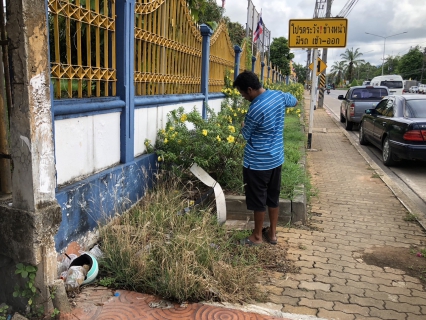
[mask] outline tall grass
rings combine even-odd
[[[242,235],[235,231],[229,232],[219,225],[211,208],[199,208],[184,216],[177,213],[189,204],[181,190],[186,190],[176,178],[167,181],[161,180],[153,190],[145,196],[140,205],[101,229],[102,248],[105,254],[103,261],[104,278],[109,278],[108,282],[119,288],[123,288],[160,295],[161,297],[178,301],[192,301],[209,300],[235,302],[262,300],[263,294],[256,285],[260,272],[258,258],[262,250],[254,247],[250,248],[239,245],[237,240]]]
[[[303,126],[297,113],[290,113],[285,116],[284,139],[284,149],[285,161],[282,168],[282,177],[280,197],[286,199],[293,199],[296,187],[306,182],[307,178],[304,168],[300,166],[299,162],[304,154],[304,148],[303,148],[306,138],[302,128]]]

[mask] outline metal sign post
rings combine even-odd
[[[317,71],[315,67],[312,72],[311,91],[311,101],[310,105],[309,122],[309,129],[308,134],[307,149],[311,149],[312,141],[313,124],[314,116],[314,112],[316,100],[317,84]],[[317,48],[313,49],[314,53],[313,61],[317,61],[318,55],[318,50]]]

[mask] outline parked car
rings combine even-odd
[[[425,94],[426,94],[426,84],[419,84],[418,89],[418,93]]]
[[[411,86],[409,90],[410,93],[418,93],[418,86]]]
[[[364,145],[369,142],[382,150],[383,162],[386,166],[393,166],[397,161],[406,159],[411,160],[419,160],[426,161],[426,96],[412,95],[394,95],[385,98],[373,109],[366,110],[362,118],[360,127],[359,138],[360,144]]]
[[[377,103],[381,101],[383,97],[389,95],[388,88],[383,86],[355,86],[350,88],[347,92],[345,96],[341,95],[338,96],[338,100],[342,100],[340,108],[340,121],[345,124],[345,129],[351,132],[353,125],[359,123],[366,109],[375,107]]]

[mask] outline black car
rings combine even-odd
[[[388,166],[394,165],[399,160],[407,159],[410,160],[421,160],[426,161],[426,97],[417,95],[393,95],[383,98],[374,109],[367,109],[361,120],[359,136],[359,141],[362,146],[370,142],[382,150],[383,159],[383,163]]]

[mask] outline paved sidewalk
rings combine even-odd
[[[328,319],[405,319],[409,320],[426,319],[426,294],[419,279],[408,276],[400,270],[366,264],[361,258],[363,253],[373,252],[374,248],[406,248],[408,252],[411,245],[423,246],[425,239],[425,235],[421,227],[415,223],[404,221],[407,211],[381,179],[377,177],[363,158],[324,109],[316,109],[314,116],[314,126],[312,148],[318,150],[309,152],[307,161],[313,185],[318,191],[318,196],[311,199],[312,230],[281,228],[279,234],[279,241],[288,241],[289,258],[300,268],[300,274],[288,274],[285,279],[268,279],[270,298],[281,311],[302,314],[309,314]],[[309,110],[309,95],[304,100]]]
[[[72,315],[68,318],[64,315],[61,319],[275,319],[287,316],[292,319],[308,319],[300,315],[308,315],[325,319],[402,319],[407,320],[426,319],[426,294],[420,281],[401,270],[366,264],[362,258],[363,253],[368,253],[377,248],[397,249],[404,248],[408,251],[411,245],[422,246],[426,235],[417,223],[403,221],[407,211],[382,180],[376,176],[366,161],[346,137],[342,130],[330,117],[323,108],[315,111],[312,148],[318,150],[309,152],[307,162],[313,185],[318,191],[318,196],[311,199],[311,228],[278,228],[279,247],[288,248],[288,256],[300,269],[300,273],[292,274],[273,273],[262,282],[268,293],[268,302],[257,307],[277,311],[276,317],[195,303],[183,308],[177,305],[170,309],[151,308],[148,303],[159,300],[151,296],[121,290],[116,298],[110,290],[92,288],[84,290]],[[304,102],[309,109],[309,95]]]

